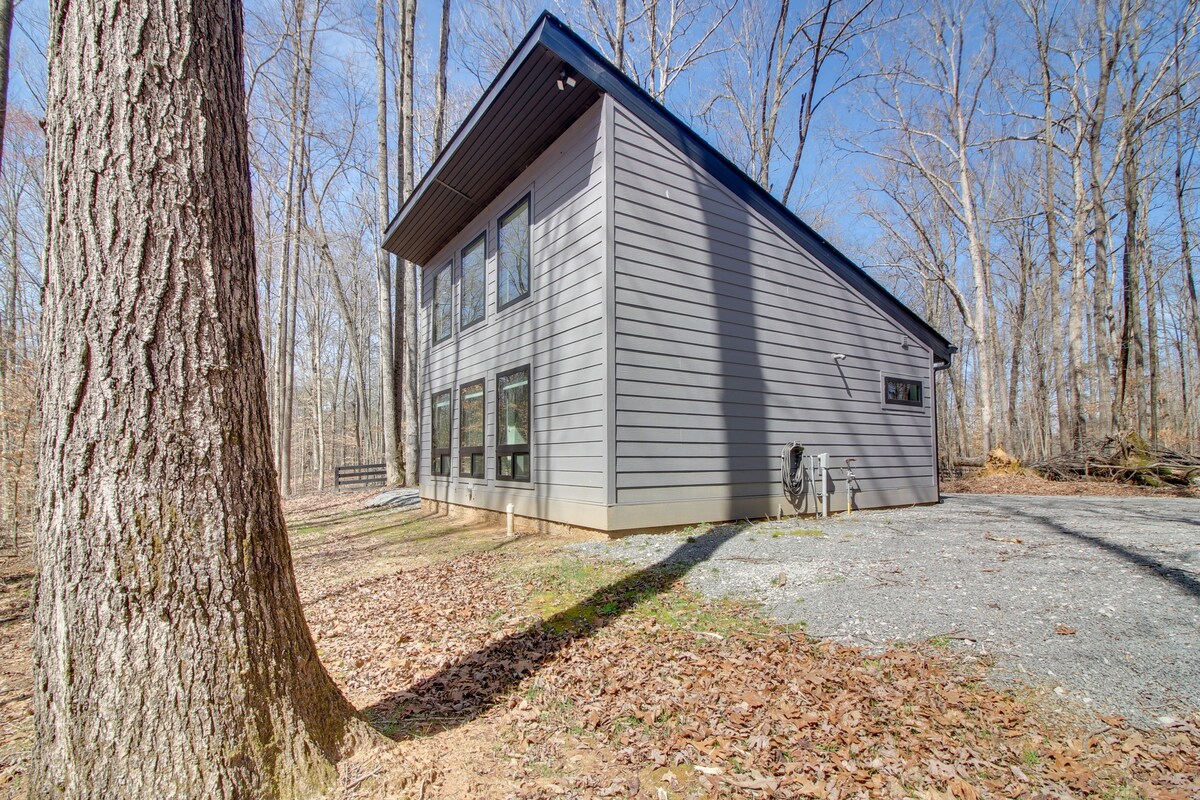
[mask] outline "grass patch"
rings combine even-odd
[[[824,532],[818,529],[789,529],[785,530],[777,530],[772,533],[772,538],[793,537],[798,537],[821,538],[825,536]]]
[[[738,631],[766,632],[772,626],[762,618],[757,603],[736,599],[705,600],[684,587],[680,580],[686,571],[682,566],[675,566],[638,570],[626,564],[588,561],[576,556],[564,556],[551,560],[526,561],[506,567],[508,582],[522,585],[527,596],[523,611],[539,616],[554,633],[578,632],[602,626],[611,618],[623,614],[650,621],[664,628],[725,636]]]

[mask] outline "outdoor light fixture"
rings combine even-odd
[[[839,362],[847,358],[846,354],[842,353],[835,353],[830,355],[835,362]]]
[[[564,86],[572,88],[576,87],[577,81],[574,72],[565,65],[561,67],[556,84],[559,91],[564,91]]]

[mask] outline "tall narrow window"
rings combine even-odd
[[[486,302],[486,234],[482,234],[462,250],[460,260],[461,267],[460,276],[460,329],[464,330],[484,319]]]
[[[459,464],[461,477],[485,478],[484,429],[485,407],[485,385],[483,379],[460,386],[459,440],[460,447]]]
[[[450,449],[452,404],[450,390],[445,390],[432,396],[431,474],[437,476],[448,476],[450,472]]]
[[[497,375],[497,413],[496,444],[497,464],[496,479],[503,480],[530,481],[530,367],[526,366]]]
[[[452,271],[448,265],[440,270],[434,277],[432,332],[434,344],[443,341],[450,337],[453,329],[453,320],[452,316],[453,308]]]
[[[497,234],[498,309],[502,309],[530,295],[530,205],[528,194],[499,220]]]

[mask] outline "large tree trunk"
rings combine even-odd
[[[1113,400],[1112,415],[1115,424],[1119,430],[1133,429],[1141,436],[1145,432],[1141,382],[1144,371],[1142,329],[1140,310],[1141,294],[1139,283],[1143,246],[1141,230],[1140,181],[1137,148],[1132,137],[1126,146],[1124,170],[1124,200],[1126,223],[1122,261],[1122,324],[1117,366],[1117,390]]]
[[[401,366],[402,377],[399,381],[405,477],[405,486],[416,486],[419,478],[419,435],[420,417],[418,397],[418,345],[417,316],[419,303],[415,265],[399,258],[396,267],[396,346],[394,351]],[[400,67],[400,92],[401,140],[398,164],[401,176],[401,203],[408,199],[414,188],[414,69],[415,24],[417,0],[401,0]]]
[[[1146,289],[1146,348],[1147,390],[1146,394],[1147,408],[1146,421],[1152,448],[1157,450],[1159,445],[1159,414],[1158,375],[1160,362],[1159,357],[1158,324],[1158,303],[1157,282],[1148,248],[1143,248],[1141,263]],[[1142,219],[1140,227],[1144,231],[1148,230],[1148,222],[1145,217],[1147,210],[1144,204],[1141,211]],[[1186,431],[1186,417],[1182,417],[1183,427]]]
[[[1069,436],[1072,448],[1080,448],[1087,433],[1087,422],[1084,374],[1084,320],[1086,297],[1086,241],[1089,210],[1085,185],[1085,173],[1082,154],[1084,135],[1082,119],[1078,115],[1076,121],[1075,140],[1069,153],[1070,157],[1072,181],[1071,271],[1067,326],[1067,380],[1070,396],[1070,413]]]
[[[446,116],[450,20],[451,4],[450,0],[443,0],[441,15],[441,25],[439,39],[438,64],[435,81],[435,102],[433,144],[433,159],[437,158],[443,148],[445,137],[445,122]]]
[[[375,249],[380,381],[383,445],[387,485],[395,486],[403,482],[403,472],[398,444],[399,425],[396,413],[396,360],[394,354],[391,257],[383,248],[383,238],[389,222],[389,192],[386,58],[384,0],[376,0],[375,10],[376,78],[377,119],[376,124],[376,170],[377,184],[376,227],[378,238]]]
[[[335,760],[370,735],[319,663],[298,599],[272,459],[255,291],[255,265],[243,85],[240,5],[216,0],[98,4],[52,0],[48,92],[48,256],[43,325],[43,420],[39,470],[34,652],[35,743],[28,783],[34,797],[223,798],[311,796],[325,791],[336,779]]]
[[[1043,118],[1042,123],[1041,195],[1049,272],[1048,335],[1050,339],[1051,376],[1056,402],[1059,448],[1065,450],[1069,448],[1071,425],[1069,393],[1065,388],[1063,348],[1059,347],[1060,331],[1062,266],[1059,255],[1056,198],[1056,125],[1054,103],[1054,77],[1051,72],[1053,20],[1044,17],[1047,11],[1044,2],[1031,6],[1031,15],[1035,21]]]
[[[1093,344],[1095,355],[1095,369],[1101,429],[1107,433],[1114,432],[1117,424],[1114,401],[1115,395],[1111,361],[1115,331],[1109,274],[1110,234],[1105,195],[1107,184],[1104,156],[1103,128],[1108,112],[1108,95],[1117,58],[1121,50],[1129,12],[1127,0],[1120,0],[1116,28],[1110,32],[1107,22],[1107,7],[1101,0],[1095,2],[1095,22],[1097,29],[1097,75],[1095,80],[1094,99],[1088,115],[1087,134],[1091,173],[1090,177],[1094,266],[1093,285]]]
[[[0,162],[2,164],[4,137],[7,115],[7,98],[11,35],[15,0],[0,0]]]
[[[1022,231],[1017,255],[1020,266],[1018,278],[1018,295],[1010,326],[1011,333],[1010,371],[1006,410],[1008,444],[1026,458],[1030,457],[1018,446],[1021,440],[1020,423],[1021,415],[1018,414],[1018,395],[1019,383],[1023,368],[1029,368],[1022,362],[1024,335],[1028,311],[1029,289],[1032,278],[1033,265],[1028,234]]]

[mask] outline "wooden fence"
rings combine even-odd
[[[350,489],[359,489],[386,485],[386,469],[383,463],[377,464],[362,464],[334,466],[334,486],[335,490]]]

